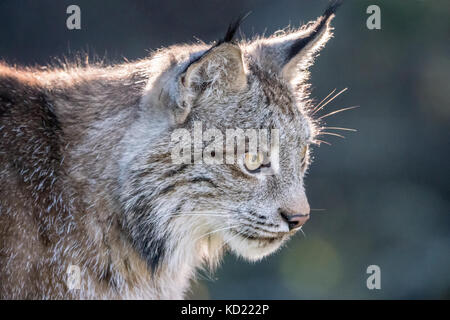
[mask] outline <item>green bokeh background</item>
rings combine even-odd
[[[449,131],[450,107],[450,1],[416,0],[354,1],[347,0],[334,21],[335,37],[323,51],[312,69],[313,96],[320,100],[333,89],[350,88],[347,92],[328,105],[324,112],[355,105],[360,108],[328,118],[327,125],[354,128],[359,132],[346,134],[346,139],[327,137],[332,146],[323,145],[314,149],[315,160],[306,179],[307,193],[312,208],[318,209],[304,228],[305,236],[299,234],[280,251],[258,263],[249,263],[230,255],[213,275],[204,272],[188,297],[220,299],[309,299],[450,298]],[[253,11],[240,29],[247,38],[264,32],[269,34],[290,24],[295,26],[315,18],[323,11],[327,1],[286,0],[196,1],[138,1],[100,0],[58,1],[2,0],[0,4],[0,58],[10,63],[30,65],[51,63],[56,59],[82,51],[106,57],[111,62],[145,57],[150,50],[175,43],[195,41],[193,35],[205,41],[213,41],[222,35],[228,23],[243,12]],[[82,31],[70,31],[65,28],[66,9],[69,4],[78,4],[82,11]],[[371,3],[381,7],[381,30],[367,30],[366,25],[366,9]],[[366,286],[366,267],[373,264],[381,267],[381,290],[368,290]]]

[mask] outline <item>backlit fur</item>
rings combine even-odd
[[[29,69],[0,65],[0,298],[61,299],[182,299],[198,268],[216,266],[226,249],[249,260],[257,260],[277,250],[293,233],[280,214],[280,210],[295,212],[308,211],[303,181],[308,159],[302,159],[301,150],[315,141],[315,123],[309,116],[308,73],[307,68],[331,35],[331,11],[299,30],[289,30],[271,37],[233,43],[229,39],[218,44],[178,45],[156,51],[149,57],[140,61],[112,66],[97,64],[80,66],[68,65],[54,69]],[[261,176],[248,173],[239,165],[174,164],[171,160],[171,133],[178,128],[192,129],[195,121],[199,121],[207,128],[216,128],[224,132],[228,128],[279,128],[280,135],[279,167],[275,175]],[[71,265],[79,266],[81,273],[81,289],[68,290],[66,270]],[[293,53],[292,46],[307,38],[306,44]]]

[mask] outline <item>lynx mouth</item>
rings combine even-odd
[[[287,240],[290,234],[291,233],[283,233],[275,234],[272,236],[253,234],[249,235],[237,230],[233,230],[230,232],[226,232],[224,239],[229,249],[239,256],[243,257],[251,261],[256,261],[276,251],[282,246],[283,242]]]
[[[276,235],[272,236],[262,236],[255,234],[251,234],[251,235],[240,232],[235,230],[231,230],[231,231],[236,237],[238,236],[246,240],[259,241],[265,241],[270,243],[278,240],[281,241],[293,233],[290,232],[284,233],[280,233]]]
[[[245,237],[249,240],[265,241],[269,242],[273,242],[277,240],[281,240],[287,235],[281,235],[277,237],[269,237],[255,236],[251,236]]]

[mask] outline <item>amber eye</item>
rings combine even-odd
[[[247,152],[245,155],[244,159],[244,163],[245,167],[249,172],[253,173],[258,171],[263,164],[264,160],[264,156],[263,153],[259,152],[257,153],[253,153]]]

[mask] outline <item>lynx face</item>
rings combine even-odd
[[[193,252],[212,264],[227,246],[237,254],[251,260],[257,260],[276,250],[308,220],[310,211],[303,183],[303,178],[309,162],[309,145],[315,141],[316,127],[309,115],[309,100],[307,89],[308,68],[319,51],[332,36],[330,24],[335,7],[331,6],[320,19],[299,29],[248,42],[235,43],[230,41],[235,30],[230,29],[224,40],[212,47],[194,46],[175,47],[157,53],[158,64],[167,61],[162,74],[149,85],[141,106],[143,112],[132,133],[123,140],[128,149],[121,162],[120,199],[124,210],[123,225],[135,245],[153,268],[157,268],[161,261],[170,256],[189,261]],[[171,160],[174,130],[184,129],[192,135],[197,122],[204,129],[213,128],[226,135],[227,129],[277,129],[279,133],[279,150],[269,155],[237,152],[236,162],[215,164],[198,163],[178,164]]]
[[[243,91],[230,97],[220,97],[216,102],[212,96],[208,102],[193,106],[192,114],[183,126],[193,133],[195,123],[200,123],[209,128],[215,128],[223,132],[224,144],[227,137],[227,129],[248,129],[261,128],[269,130],[278,129],[278,149],[271,152],[254,155],[247,148],[242,152],[235,150],[235,163],[203,164],[188,164],[185,174],[193,176],[199,182],[189,186],[191,194],[195,190],[193,212],[203,213],[211,236],[222,237],[226,244],[236,253],[252,260],[261,258],[279,247],[281,243],[298,230],[309,217],[309,207],[303,186],[303,178],[308,162],[308,145],[314,141],[314,125],[303,110],[303,105],[295,100],[288,83],[274,74],[264,71],[256,63],[249,60],[247,66],[249,71],[246,75],[246,86]]]
[[[321,128],[312,117],[314,113],[308,94],[308,67],[331,36],[330,24],[339,1],[334,1],[321,17],[299,29],[279,32],[270,37],[238,42],[231,41],[238,25],[232,25],[223,39],[214,45],[200,44],[175,46],[159,50],[146,59],[111,66],[97,65],[66,65],[60,69],[21,69],[0,64],[0,180],[7,188],[0,189],[0,251],[0,298],[134,298],[166,299],[181,298],[198,268],[206,263],[213,267],[227,249],[250,260],[257,260],[276,250],[308,220],[310,211],[304,188],[304,177],[309,161],[309,146],[316,142]],[[81,290],[70,291],[65,282],[67,266],[80,267]],[[267,133],[257,137],[256,149],[251,135],[241,131],[247,129]],[[176,162],[179,147],[189,161]],[[228,145],[230,130],[234,130],[237,144]],[[222,162],[206,162],[208,152],[214,159]],[[195,137],[200,129],[200,143]]]

